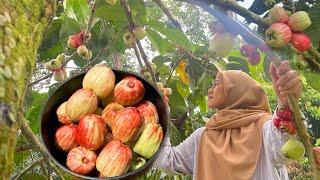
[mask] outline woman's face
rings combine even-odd
[[[213,108],[220,109],[224,103],[224,91],[222,83],[222,79],[219,73],[216,77],[216,78],[213,83],[213,85],[208,91],[208,106],[209,108]]]

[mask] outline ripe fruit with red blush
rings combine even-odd
[[[305,34],[301,32],[297,33],[293,33],[292,35],[292,38],[290,42],[295,48],[296,49],[300,52],[302,52],[306,51],[311,48],[311,41],[308,35]]]
[[[104,143],[105,139],[104,141],[106,130],[106,126],[102,117],[94,114],[90,114],[81,119],[77,127],[76,132],[76,140],[79,145],[86,148],[90,150],[96,150],[101,147]]]
[[[129,76],[124,78],[115,86],[114,91],[115,102],[116,102],[121,105],[126,107],[129,106],[133,106],[140,102],[143,98],[144,97],[145,89],[142,82],[134,77],[133,76]]]
[[[74,148],[68,153],[66,163],[67,167],[73,172],[80,174],[85,175],[93,171],[94,170],[97,157],[95,153],[94,152],[83,147],[79,146],[79,147]]]
[[[76,126],[72,124],[68,124],[70,125],[64,125],[62,126],[56,131],[55,136],[55,141],[58,148],[64,151],[69,151],[73,148],[78,146],[77,142],[76,141]]]

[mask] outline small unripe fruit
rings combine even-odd
[[[61,62],[56,60],[57,59],[53,59],[48,62],[46,62],[44,66],[46,70],[47,69],[49,71],[57,71],[61,69]]]
[[[282,146],[281,150],[284,156],[285,156],[290,159],[296,160],[300,161],[299,160],[304,157],[305,153],[305,148],[303,144],[298,140],[294,139],[290,139]]]
[[[65,61],[65,57],[64,53],[59,54],[56,58],[56,60],[60,62],[61,63],[63,63]]]
[[[308,13],[304,11],[298,11],[291,15],[289,19],[288,24],[292,30],[293,31],[303,31],[308,28],[311,24],[311,21]]]
[[[64,72],[61,68],[60,70],[54,71],[53,74],[54,80],[59,81],[63,81],[65,78]]]
[[[84,45],[82,45],[77,48],[77,52],[79,56],[84,57],[88,56],[88,52],[89,54],[87,47]]]
[[[170,96],[172,93],[172,89],[170,88],[165,88],[164,94],[162,95],[166,96]]]
[[[270,9],[269,14],[268,16],[271,24],[278,23],[287,23],[289,21],[289,17],[286,11],[283,7],[278,6],[274,6],[274,7]]]
[[[221,33],[215,33],[215,34],[211,40],[210,43],[209,47],[209,51],[210,51],[216,54],[221,57],[227,57],[230,52],[232,51],[234,44],[234,38],[231,33],[225,32]]]
[[[138,40],[142,40],[147,34],[146,30],[142,27],[138,26],[139,27],[135,27],[133,31],[133,33]]]
[[[92,57],[92,51],[88,50],[88,53],[84,56],[86,60],[90,60]]]
[[[124,41],[124,43],[128,46],[130,46],[134,44],[135,40],[135,38],[133,34],[129,32],[126,32],[123,37]]]
[[[156,82],[156,86],[158,90],[160,90],[165,87],[163,86],[162,82]]]

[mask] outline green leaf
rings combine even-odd
[[[163,75],[165,74],[169,74],[170,72],[170,68],[165,63],[170,61],[170,59],[165,57],[161,55],[154,57],[152,61],[152,64],[153,62],[156,66],[156,70],[159,74]]]
[[[95,17],[107,19],[108,21],[112,21],[119,24],[127,24],[127,20],[124,9],[120,5],[116,4],[118,5],[112,6],[108,5],[102,6],[96,9]]]
[[[65,20],[61,26],[61,27],[60,31],[59,36],[61,40],[67,40],[67,39],[70,35],[75,34],[80,32],[80,26],[78,22],[79,21],[77,21],[73,19],[68,18],[66,19]]]
[[[163,38],[155,31],[149,28],[146,29],[148,37],[150,40],[155,49],[161,54],[163,55],[174,50],[173,46],[172,45],[168,40]]]
[[[318,3],[311,7],[310,10],[308,12],[311,20],[312,22],[311,26],[306,30],[306,32],[311,38],[313,44],[317,47],[319,45],[320,37],[319,28],[320,30],[320,4]]]
[[[29,121],[29,124],[34,133],[37,134],[39,133],[39,121],[42,110],[48,97],[48,94],[46,93],[39,93],[35,91],[32,91],[32,101],[30,105],[30,106],[27,107],[27,110],[25,114],[25,118]]]
[[[89,8],[87,0],[65,0],[63,3],[65,9],[65,13],[68,18],[73,19],[77,21],[84,27],[89,18],[90,12],[90,8]]]
[[[171,80],[168,84],[168,88],[169,86],[172,90],[172,93],[169,98],[170,111],[173,118],[177,118],[182,114],[186,112],[186,104],[184,99],[177,90],[177,84],[182,83],[178,80]]]
[[[174,125],[170,120],[170,142],[172,146],[176,146],[180,144],[185,138],[185,137],[184,133],[180,132]]]
[[[66,40],[63,40],[59,39],[59,34],[61,27],[63,23],[63,20],[59,19],[54,19],[50,24],[49,29],[48,27],[45,33],[44,32],[43,40],[38,52],[39,52],[40,56],[39,60],[41,61],[45,61],[47,59],[51,59],[55,58],[58,54],[62,52],[64,48],[63,49],[63,44],[67,44]]]
[[[305,77],[308,84],[313,88],[319,92],[320,92],[320,82],[319,84],[320,77],[320,73],[309,71],[301,71],[304,76]]]
[[[136,0],[132,1],[129,1],[128,4],[130,8],[133,18],[134,22],[138,25],[144,25],[146,22],[146,9],[145,4],[143,0]]]
[[[246,59],[245,59],[239,57],[231,56],[227,59],[231,62],[227,64],[226,69],[227,70],[241,70],[249,74],[250,71],[249,70],[248,64]]]
[[[193,51],[196,49],[195,45],[191,43],[191,42],[185,35],[182,31],[176,28],[171,27],[164,23],[157,21],[151,20],[147,22],[147,24],[149,28],[152,28],[168,38],[174,45],[179,45],[189,50]]]

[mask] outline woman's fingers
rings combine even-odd
[[[280,65],[277,67],[276,68],[276,72],[278,76],[281,76],[286,73],[286,72],[291,70],[289,61],[285,60],[286,61],[282,61]]]
[[[292,70],[290,71],[289,71],[283,75],[281,76],[280,77],[278,81],[277,82],[277,86],[280,88],[278,89],[283,88],[285,87],[283,86],[288,86],[288,83],[291,82],[292,79],[299,79],[299,77],[297,71]],[[290,87],[290,84],[289,85]]]
[[[282,86],[279,87],[279,91],[287,91],[291,89],[299,83],[300,83],[300,79],[298,78],[293,78],[291,79],[286,83]]]

